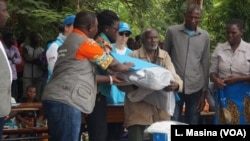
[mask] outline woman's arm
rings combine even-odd
[[[210,77],[211,79],[214,83],[217,88],[224,88],[222,87],[226,86],[226,84],[224,80],[224,79],[218,77],[218,76],[215,72],[211,72],[213,73],[210,73]]]
[[[232,84],[238,82],[250,82],[250,76],[249,75],[245,76],[237,76],[231,75],[229,76],[224,79],[225,83],[230,84]]]

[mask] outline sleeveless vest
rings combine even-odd
[[[60,102],[71,106],[76,108],[84,113],[91,113],[93,110],[95,104],[95,100],[97,91],[97,85],[95,75],[95,66],[87,59],[81,60],[75,59],[75,55],[78,49],[83,42],[89,38],[83,36],[76,33],[71,33],[64,42],[62,46],[58,50],[58,58],[55,65],[52,76],[50,80],[45,87],[42,100],[50,100]]]

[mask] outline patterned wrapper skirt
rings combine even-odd
[[[215,116],[214,121],[215,119],[215,124],[224,124],[239,125],[237,124],[246,125],[246,124],[250,125],[250,83],[243,82],[239,82],[234,84],[225,86],[223,89],[217,89],[216,92],[216,99],[215,97],[216,105]]]

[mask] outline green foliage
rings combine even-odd
[[[31,31],[37,31],[41,33],[45,41],[55,38],[58,33],[58,26],[66,15],[74,14],[82,10],[89,10],[97,13],[105,9],[109,9],[115,11],[119,16],[121,20],[130,24],[133,32],[132,36],[134,37],[142,32],[145,28],[152,27],[157,28],[161,38],[163,41],[166,30],[170,25],[182,23],[184,18],[184,11],[186,4],[186,0],[111,0],[45,0],[9,0],[8,3],[10,17],[8,23],[8,28],[14,32],[17,35],[23,32],[28,33]],[[250,8],[250,0],[203,0],[203,14],[200,26],[208,31],[210,35],[212,48],[214,48],[218,42],[226,42],[225,35],[225,26],[227,21],[233,18],[240,18],[245,24],[244,40],[249,41],[250,39],[250,34],[248,34],[250,29]]]
[[[224,42],[226,41],[225,32],[226,27],[226,23],[231,19],[236,18],[242,20],[245,24],[245,26],[243,38],[245,41],[250,41],[249,29],[250,29],[249,25],[250,17],[248,13],[250,13],[250,9],[248,8],[250,5],[250,1],[248,0],[240,0],[236,1],[226,0],[213,0],[213,6],[212,4],[213,9],[210,9],[207,13],[206,18],[207,16],[207,25],[206,25],[211,37],[212,45],[212,49],[214,49],[217,43]]]
[[[66,15],[70,15],[73,11],[72,8],[68,8],[66,7],[62,12],[58,12],[58,9],[54,9],[54,8],[57,3],[48,2],[40,0],[17,0],[19,1],[14,0],[10,0],[9,2],[8,0],[8,11],[10,15],[10,17],[7,24],[8,26],[7,28],[15,33],[16,37],[17,36],[22,33],[26,33],[26,36],[28,36],[29,32],[34,31],[41,33],[45,42],[50,39],[51,39],[55,38],[58,33],[58,27],[61,22]]]

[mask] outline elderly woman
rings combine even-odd
[[[250,102],[250,56],[250,44],[249,44],[242,40],[243,30],[243,22],[237,19],[231,19],[227,24],[226,28],[226,32],[227,42],[218,45],[212,55],[211,61],[210,74],[211,79],[213,80],[217,89],[217,95],[216,100],[217,104],[216,108],[215,123],[218,124],[250,124],[250,108],[249,110]]]

